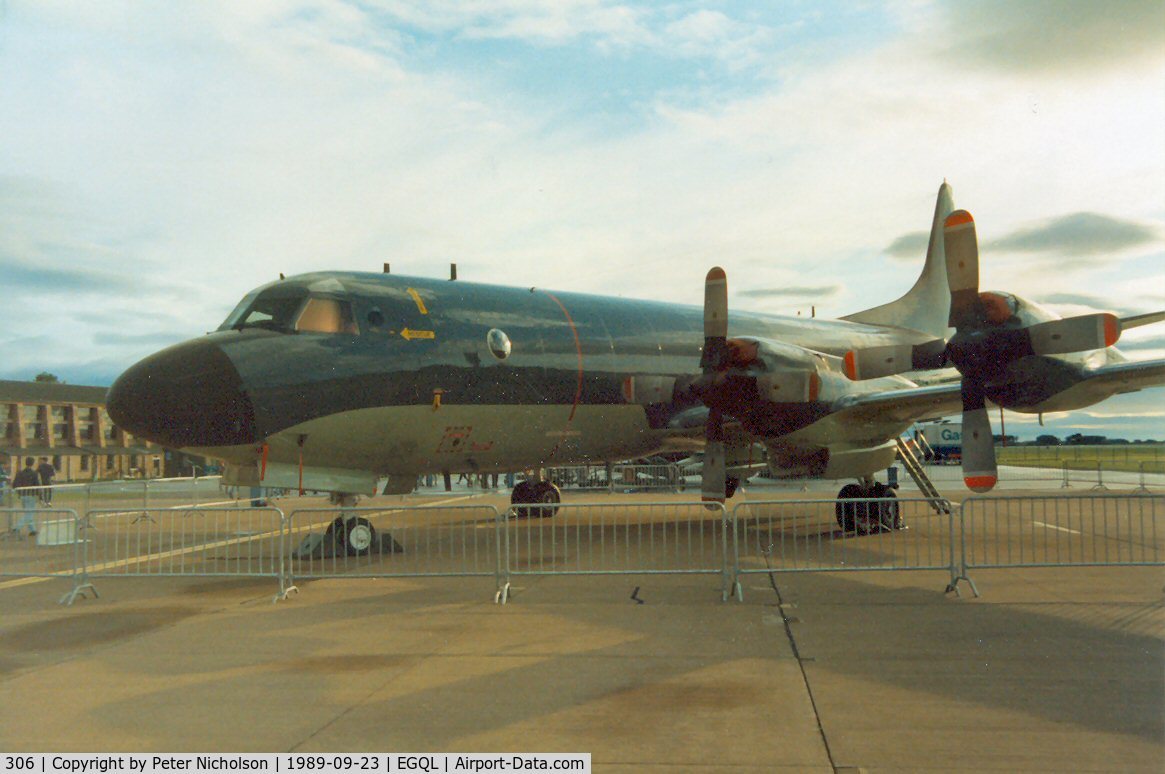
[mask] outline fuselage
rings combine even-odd
[[[320,272],[277,281],[250,293],[215,333],[164,350],[127,371],[110,391],[110,412],[128,431],[169,446],[218,457],[234,463],[366,470],[402,476],[434,471],[519,469],[544,465],[632,458],[702,438],[702,405],[683,390],[698,375],[703,336],[702,310],[695,306],[390,275]],[[765,433],[769,440],[792,439],[791,446],[813,451],[826,445],[845,446],[844,431],[830,425],[828,438],[814,438],[812,429],[842,394],[912,384],[898,376],[853,385],[842,378],[837,357],[850,348],[926,339],[918,332],[838,321],[735,312],[730,317],[730,334],[791,344],[797,357],[812,357],[826,379],[816,400],[778,406],[767,413]],[[856,445],[894,438],[895,428],[853,428]]]

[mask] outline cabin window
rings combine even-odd
[[[324,298],[309,298],[299,315],[294,330],[306,332],[357,334],[358,330],[350,302]]]

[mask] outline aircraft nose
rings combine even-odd
[[[107,409],[112,420],[127,432],[171,448],[227,446],[254,443],[256,438],[254,409],[244,390],[239,373],[220,347],[209,341],[194,340],[170,347],[146,358],[130,368],[116,380],[108,392]]]

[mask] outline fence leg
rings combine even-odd
[[[1102,464],[1099,460],[1097,463],[1097,481],[1096,485],[1092,487],[1092,491],[1099,490],[1107,490],[1107,487],[1103,481]]]
[[[86,598],[85,591],[91,590],[95,599],[99,597],[94,585],[89,581],[87,573],[88,553],[88,541],[83,538],[83,525],[89,521],[88,513],[83,519],[73,512],[75,524],[75,538],[78,542],[74,543],[73,588],[59,599],[58,604],[71,606],[78,597]]]
[[[1139,465],[1139,486],[1132,491],[1137,492],[1141,492],[1148,493],[1149,491],[1146,483],[1145,464],[1146,463],[1142,462]]]

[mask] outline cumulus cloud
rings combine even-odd
[[[794,286],[777,288],[757,288],[738,291],[737,295],[742,297],[759,299],[772,298],[784,298],[788,297],[804,299],[810,299],[834,296],[840,292],[841,287],[837,285],[827,285],[825,286],[806,286],[798,287]]]
[[[1149,225],[1120,219],[1093,212],[1077,212],[1019,228],[1004,236],[987,242],[982,248],[1007,252],[1046,253],[1075,257],[1117,252],[1154,243],[1159,237],[1159,230]]]
[[[1002,72],[1075,73],[1115,69],[1139,60],[1160,61],[1165,47],[1165,7],[1157,0],[1112,0],[1102,3],[1085,0],[1027,0],[1020,2],[1005,0],[981,0],[977,2],[943,4],[942,44],[944,52],[959,61]]]
[[[894,258],[915,260],[921,255],[925,255],[929,244],[929,233],[925,231],[915,231],[900,236],[883,249],[883,252]]]

